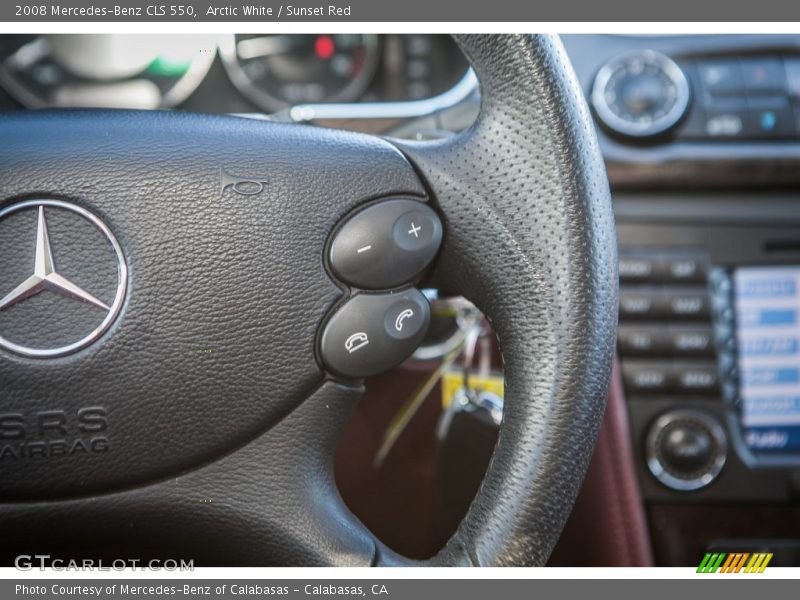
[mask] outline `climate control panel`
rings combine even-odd
[[[661,137],[666,141],[672,138],[690,140],[790,140],[800,138],[800,56],[785,51],[757,56],[726,54],[709,56],[697,55],[667,55],[651,50],[642,50],[619,55],[606,62],[596,73],[589,96],[597,119],[610,134],[630,140]]]

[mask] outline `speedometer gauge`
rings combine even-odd
[[[62,35],[0,35],[0,82],[20,102],[30,108],[55,107],[90,107],[151,109],[172,107],[183,101],[195,90],[206,74],[216,54],[217,38],[213,36],[175,35],[129,35],[66,34]]]
[[[255,104],[265,111],[277,111],[294,104],[355,100],[365,91],[375,73],[379,58],[378,36],[368,34],[274,35],[231,35],[220,47],[224,65],[234,85]]]

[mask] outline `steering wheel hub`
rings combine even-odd
[[[0,335],[0,348],[28,357],[43,358],[63,356],[81,349],[97,340],[113,323],[122,306],[127,286],[127,265],[120,245],[110,230],[99,218],[79,206],[59,200],[26,200],[0,210],[0,253],[5,259],[0,277]],[[62,243],[73,252],[69,255],[56,253],[69,272],[65,272],[56,264],[53,238],[57,247]]]

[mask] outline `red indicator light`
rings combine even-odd
[[[317,57],[323,60],[328,60],[335,54],[335,45],[331,36],[327,35],[319,35],[316,40],[314,47],[315,53]]]

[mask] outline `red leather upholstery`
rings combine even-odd
[[[610,388],[608,404],[594,454],[584,483],[562,537],[549,563],[556,566],[616,566],[620,567],[653,566],[653,558],[646,516],[637,478],[626,405],[619,367],[615,365]]]

